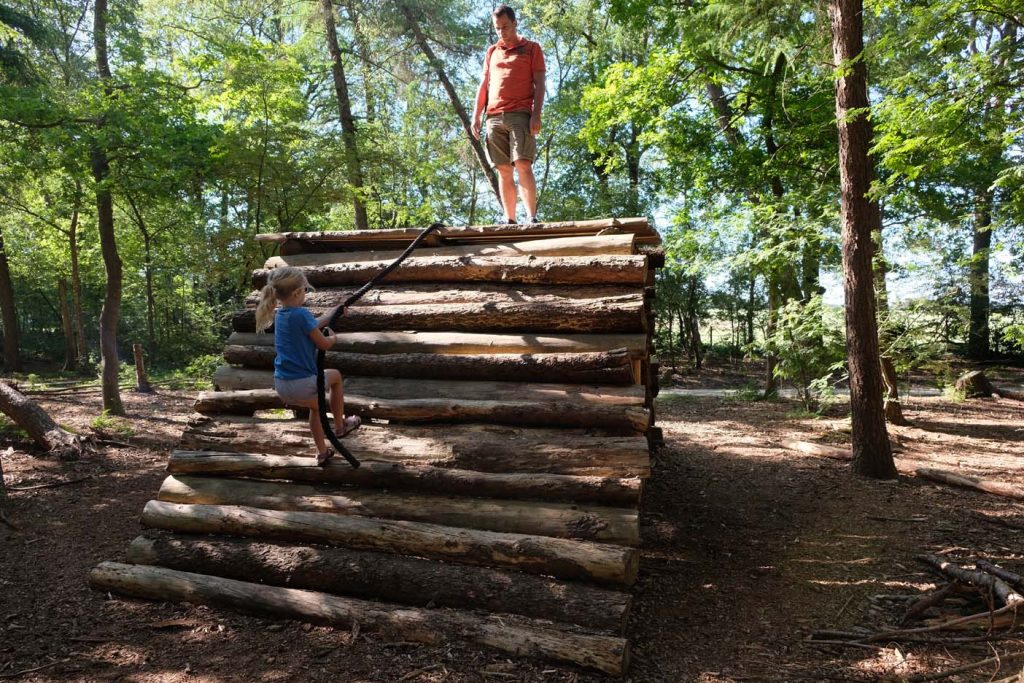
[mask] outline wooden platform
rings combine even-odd
[[[622,675],[628,666],[630,589],[639,569],[639,511],[644,479],[651,475],[649,439],[658,437],[652,400],[657,391],[650,362],[654,268],[660,265],[657,234],[642,217],[526,226],[447,227],[344,316],[327,363],[345,375],[346,411],[361,414],[365,425],[345,440],[363,466],[356,470],[340,459],[318,468],[307,423],[283,407],[272,388],[273,335],[253,333],[254,292],[235,316],[223,366],[213,378],[217,391],[204,392],[168,466],[169,477],[143,511],[144,534],[130,544],[126,563],[102,563],[89,577],[94,588],[138,597],[219,605],[296,619],[360,627],[402,640],[431,643],[459,640]],[[318,289],[306,303],[317,314],[346,297],[394,258],[420,230],[356,232],[260,235],[257,239],[281,243],[281,251],[252,276],[256,287],[275,266],[302,267]]]

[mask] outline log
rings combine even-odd
[[[571,302],[485,302],[374,306],[354,306],[332,324],[332,330],[343,332],[404,330],[488,332],[567,332],[624,333],[645,331],[647,324],[647,309],[641,293],[617,300],[594,299]],[[237,332],[255,332],[255,310],[246,309],[233,314],[232,329]],[[312,307],[313,316],[321,316],[327,309]]]
[[[561,631],[528,619],[491,619],[464,611],[415,609],[297,589],[276,587],[149,566],[104,562],[90,571],[89,584],[95,590],[155,600],[219,606],[319,623],[350,627],[355,624],[393,639],[439,645],[455,638],[517,654],[530,654],[588,667],[614,675],[622,675],[628,663],[628,642],[623,638]]]
[[[642,357],[647,351],[649,341],[645,334],[555,334],[551,335],[485,334],[438,332],[364,332],[360,333],[338,333],[334,347],[348,353],[385,354],[421,353],[448,355],[571,353],[607,352],[626,347],[632,359]],[[274,345],[273,334],[233,333],[228,340],[229,345]]]
[[[128,547],[127,562],[254,582],[392,602],[417,607],[434,606],[484,610],[575,624],[591,631],[623,635],[632,599],[628,593],[511,571],[451,564],[418,558],[324,546],[297,546],[218,538],[204,538],[159,534],[154,537],[138,536]]]
[[[210,505],[238,505],[270,510],[319,512],[366,517],[415,521],[455,527],[512,533],[596,541],[604,543],[634,546],[640,542],[637,510],[562,503],[486,499],[353,489],[340,489],[336,486],[252,481],[218,477],[171,475],[164,480],[157,499],[163,502]]]
[[[531,259],[500,257],[425,257],[411,256],[385,278],[384,282],[480,282],[553,285],[628,285],[643,287],[648,281],[647,257],[614,255],[593,257],[538,257]],[[337,286],[354,284],[361,285],[369,281],[383,269],[383,261],[369,261],[302,268],[309,283],[317,287]],[[265,286],[270,270],[260,269],[253,272],[253,285],[257,290]]]
[[[345,392],[345,412],[355,413],[366,419],[382,419],[406,423],[457,422],[483,422],[524,426],[567,427],[593,427],[626,431],[645,432],[650,424],[650,411],[639,406],[595,404],[570,396],[552,397],[539,404],[537,398],[514,398],[510,400],[483,400],[472,398],[423,398],[395,399],[364,396]],[[194,411],[205,414],[252,415],[255,411],[287,408],[273,389],[254,389],[207,392],[200,392],[194,404]]]
[[[1001,604],[1012,607],[1024,603],[1024,596],[1014,591],[1012,587],[1003,580],[983,571],[972,571],[964,569],[945,558],[932,554],[920,554],[914,558],[929,565],[946,578],[952,579],[968,585],[984,588],[999,600]]]
[[[603,300],[610,302],[629,302],[640,296],[649,302],[654,300],[654,291],[628,286],[604,285],[576,286],[555,286],[476,283],[399,283],[378,285],[367,292],[351,309],[386,306],[410,306],[444,304],[503,303],[570,304],[581,301]],[[356,286],[318,289],[308,293],[304,305],[314,309],[326,310],[346,300],[358,290]],[[245,308],[255,309],[259,299],[259,290],[250,293],[245,300]]]
[[[980,570],[992,575],[1006,582],[1010,585],[1017,588],[1024,589],[1024,576],[1008,570],[1000,566],[983,559],[979,559],[976,563],[976,567]]]
[[[24,395],[5,382],[0,381],[0,410],[24,430],[39,447],[62,460],[76,460],[83,454],[83,445],[79,437],[61,428],[39,404]]]
[[[325,367],[338,369],[346,376],[503,381],[547,382],[593,384],[634,384],[633,364],[625,348],[606,352],[579,354],[482,354],[462,356],[434,354],[367,354],[332,351],[325,353]],[[258,345],[229,345],[224,349],[224,358],[229,363],[253,369],[272,369],[276,353],[273,346]]]
[[[852,460],[853,457],[851,449],[827,445],[795,440],[783,440],[781,444],[783,448],[806,454],[815,456],[847,461]]]
[[[941,483],[972,489],[978,491],[1020,500],[1024,500],[1024,487],[1005,482],[957,474],[943,470],[928,468],[917,468],[915,471],[918,476]]]
[[[251,507],[177,504],[151,500],[144,507],[142,522],[145,527],[178,532],[252,537],[292,542],[302,541],[436,559],[471,565],[501,567],[567,579],[585,579],[608,585],[632,585],[636,578],[639,556],[637,549],[594,542],[468,529],[418,522],[355,517],[326,513],[265,510]]]
[[[501,242],[470,244],[458,246],[421,248],[416,251],[416,256],[500,256],[505,257],[560,256],[627,255],[634,253],[634,235],[627,233],[606,235],[557,237],[546,239],[534,239],[515,242]],[[269,258],[263,267],[270,269],[286,266],[304,267],[361,261],[378,261],[391,262],[403,254],[401,249],[389,250],[286,254]]]
[[[465,243],[530,239],[546,239],[558,236],[581,236],[601,234],[630,233],[635,235],[635,244],[660,244],[660,237],[645,217],[629,217],[592,220],[513,225],[497,224],[481,226],[447,226],[430,235],[424,242],[424,246]],[[288,246],[308,248],[313,245],[328,245],[335,250],[344,244],[366,249],[378,244],[390,245],[394,248],[404,248],[422,232],[423,228],[402,228],[388,230],[304,232],[268,233],[255,235],[257,241],[282,243],[282,254],[299,252],[284,248]]]
[[[359,460],[429,465],[435,467],[506,473],[517,472],[581,475],[603,477],[647,477],[650,473],[650,456],[647,444],[642,436],[620,436],[582,430],[524,428],[500,425],[461,424],[438,426],[421,426],[390,424],[386,426],[368,424],[346,437],[346,445]],[[288,455],[313,455],[314,451],[306,420],[194,416],[187,423],[180,442],[183,449]]]
[[[1024,401],[1024,392],[1020,392],[1010,389],[994,386],[983,371],[968,371],[956,380],[955,388],[967,398],[989,397],[1004,398]]]
[[[354,469],[343,462],[331,461],[324,467],[314,467],[309,457],[222,453],[201,453],[174,451],[168,466],[168,472],[215,474],[264,479],[281,479],[317,483],[329,483],[366,488],[377,488],[519,500],[538,500],[588,502],[620,506],[634,506],[639,503],[643,481],[639,477],[624,478],[546,474],[490,473],[399,463],[363,461],[361,468]]]

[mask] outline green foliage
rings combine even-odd
[[[135,431],[131,424],[124,418],[112,416],[105,409],[101,414],[95,417],[90,423],[90,427],[97,432],[113,434],[126,438],[134,435]]]

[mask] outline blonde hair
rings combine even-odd
[[[275,310],[279,300],[286,298],[298,289],[309,286],[303,271],[295,267],[287,266],[271,270],[267,280],[267,284],[261,289],[256,311],[256,332],[264,332],[274,321]]]

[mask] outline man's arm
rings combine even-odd
[[[477,92],[471,124],[473,136],[479,140],[481,129],[481,118],[487,99],[487,89],[488,85],[486,72],[485,72]]]
[[[542,111],[545,93],[545,71],[533,71],[534,93],[533,107],[530,122],[530,133],[535,136],[539,134],[541,127]]]

